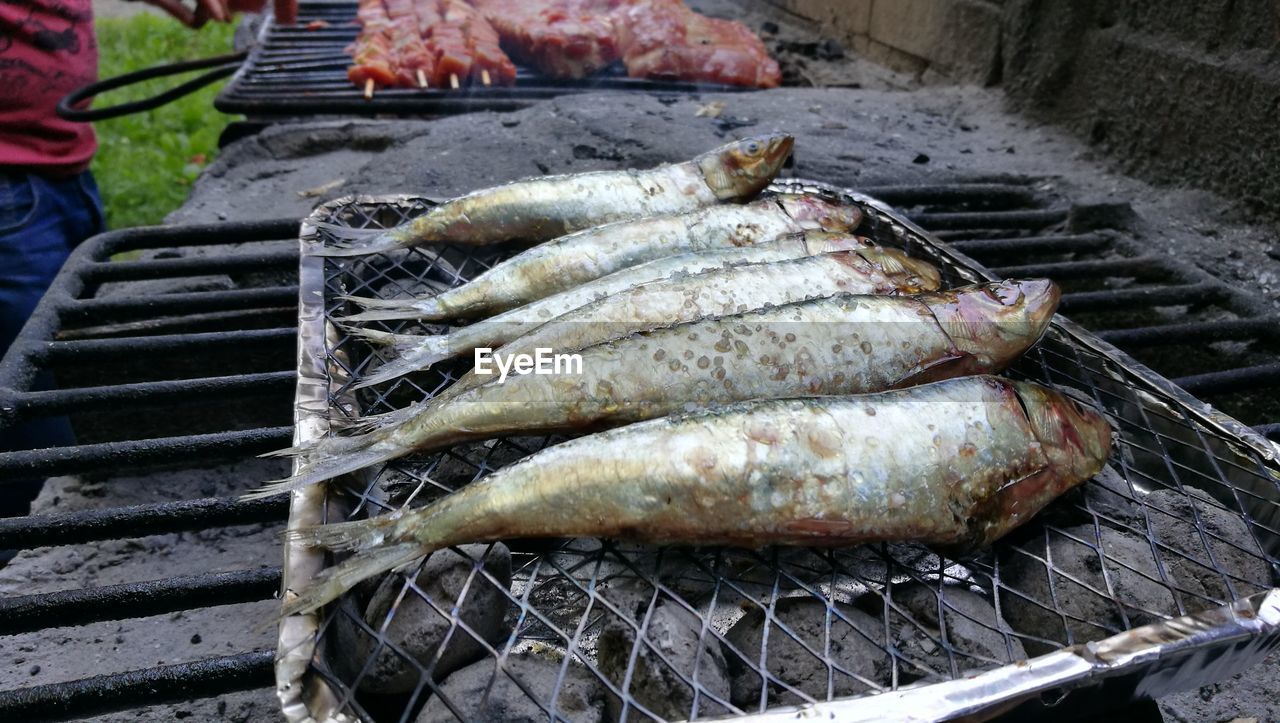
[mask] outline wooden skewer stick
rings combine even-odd
[[[429,87],[428,82],[422,69],[416,69],[416,77],[420,88],[425,89]]]
[[[491,86],[491,79],[489,73],[486,69],[481,69],[481,77],[483,85],[487,86]]]
[[[460,82],[458,77],[456,73],[450,73],[450,84],[452,88],[456,90],[460,87]]]
[[[371,100],[373,96],[374,86],[374,80],[371,78],[366,79],[364,87],[364,98],[367,100]]]

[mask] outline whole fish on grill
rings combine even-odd
[[[1103,417],[1062,394],[1033,383],[977,376],[861,396],[755,401],[639,423],[564,442],[525,458],[422,508],[400,514],[294,530],[287,534],[310,545],[356,552],[352,557],[323,573],[307,588],[286,593],[284,615],[314,610],[360,582],[450,545],[511,538],[562,537],[615,537],[651,543],[726,544],[757,548],[768,544],[845,545],[884,541],[911,541],[950,546],[986,546],[1034,516],[1050,501],[1100,471],[1110,452],[1111,429]]]
[[[740,202],[754,197],[770,183],[791,153],[793,137],[779,132],[730,143],[686,162],[664,165],[648,170],[602,171],[527,179],[476,191],[443,203],[407,223],[386,231],[368,231],[324,224],[334,235],[352,237],[349,241],[317,249],[314,253],[327,256],[354,256],[437,242],[482,245],[517,239],[528,242],[543,241],[605,223],[689,211],[727,201]]]
[[[807,230],[850,231],[858,226],[862,214],[856,207],[831,204],[813,197],[785,195],[741,205],[718,205],[691,212],[614,223],[564,236],[517,254],[462,285],[427,298],[383,300],[347,296],[367,311],[347,317],[349,321],[412,319],[429,320],[475,316],[509,310],[644,262],[685,252],[749,246]]]
[[[515,434],[583,431],[663,416],[679,411],[744,400],[877,391],[1003,368],[1039,340],[1055,309],[1060,295],[1051,280],[1002,282],[916,297],[841,295],[656,329],[581,349],[576,373],[540,374],[530,372],[497,377],[439,401],[430,400],[384,415],[364,426],[371,432],[324,439],[277,454],[305,455],[306,463],[291,477],[267,485],[250,496],[261,497],[318,482],[412,453],[441,449],[459,443]]]
[[[836,294],[913,294],[940,289],[940,276],[936,268],[894,249],[864,247],[781,261],[735,265],[653,281],[599,299],[590,284],[438,336],[415,336],[352,328],[352,332],[378,343],[391,344],[399,357],[382,365],[355,386],[365,387],[426,368],[437,362],[481,348],[503,347],[501,353],[532,353],[538,348],[573,350],[660,326],[727,315]]]

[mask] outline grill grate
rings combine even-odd
[[[623,90],[671,93],[743,91],[733,86],[628,78],[619,63],[583,80],[560,80],[547,78],[520,65],[514,87],[468,86],[458,90],[389,88],[377,90],[371,100],[363,98],[362,90],[352,85],[345,75],[351,59],[343,49],[357,37],[358,27],[355,23],[357,3],[347,0],[312,0],[300,3],[297,25],[279,25],[269,17],[259,34],[258,43],[245,62],[213,102],[216,108],[227,113],[241,113],[252,116],[322,114],[362,115],[385,114],[441,115],[481,111],[510,111],[526,107],[539,100],[574,93],[605,90]],[[308,30],[308,24],[323,22],[326,26]]]
[[[360,588],[329,610],[321,627],[318,672],[337,693],[341,703],[368,720],[410,721],[429,697],[465,719],[481,703],[473,697],[451,699],[446,676],[458,665],[442,647],[427,656],[397,630],[397,617],[414,615],[409,627],[437,620],[449,637],[479,648],[474,657],[505,661],[530,650],[554,662],[541,688],[532,674],[517,683],[546,715],[567,716],[577,702],[566,694],[570,680],[584,675],[604,689],[613,715],[679,719],[758,711],[779,703],[811,701],[948,679],[1034,653],[1109,635],[1167,615],[1198,611],[1270,586],[1280,539],[1275,463],[1235,442],[1176,397],[1077,338],[1069,325],[1056,327],[1010,374],[1080,389],[1115,417],[1119,439],[1107,482],[1095,481],[1066,496],[1026,527],[977,557],[951,561],[915,545],[885,544],[838,550],[667,548],[591,540],[510,543],[510,587],[501,550],[492,545],[438,552],[423,565],[454,559],[460,581],[451,589],[414,570],[388,578],[377,591]],[[347,484],[350,506],[331,498],[329,519],[387,513],[430,500],[559,439],[530,437],[467,445],[393,465]],[[334,298],[340,294],[391,296],[461,283],[502,259],[504,251],[434,248],[449,266],[418,250],[325,263],[325,310],[329,319],[354,311]],[[443,390],[463,369],[446,366],[352,394],[351,385],[379,363],[378,352],[331,329],[328,339],[332,424],[341,427],[362,413],[383,413]],[[1039,227],[1066,221],[1066,211],[918,211],[919,221],[954,230]],[[859,232],[939,263],[949,284],[970,283],[983,277],[874,209]],[[331,208],[321,220],[359,228],[394,226],[426,210],[426,201],[383,202],[356,199]],[[481,599],[505,613],[501,625],[482,627],[468,610]],[[970,190],[942,188],[921,195],[949,200]],[[409,685],[387,683],[388,669],[413,680]],[[1009,188],[1004,198],[1026,199],[1025,190]],[[969,198],[1001,198],[986,187]],[[681,644],[697,652],[693,660],[679,657]],[[723,653],[725,669],[707,662]],[[735,679],[732,689],[721,684],[724,673]],[[1004,241],[1003,230],[982,241]]]

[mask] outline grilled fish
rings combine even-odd
[[[919,297],[842,295],[781,305],[768,309],[654,329],[582,349],[575,373],[518,373],[486,381],[462,392],[382,415],[365,434],[320,439],[316,444],[283,452],[306,455],[308,462],[291,477],[269,484],[251,496],[260,497],[311,484],[409,454],[505,435],[598,429],[734,401],[877,391],[1003,368],[1041,338],[1060,296],[1051,280],[1009,281]]]
[[[434,296],[417,299],[384,300],[347,297],[368,311],[348,317],[348,321],[411,319],[432,320],[474,316],[508,310],[597,279],[636,264],[681,253],[752,245],[810,229],[847,231],[857,227],[862,215],[856,207],[835,205],[812,197],[786,195],[742,205],[719,205],[685,213],[614,223],[564,236],[528,250],[502,262],[467,283]]]
[[[603,171],[528,179],[477,191],[440,204],[418,218],[393,229],[318,250],[317,255],[354,256],[437,242],[481,245],[517,239],[528,242],[542,241],[609,222],[687,211],[728,201],[742,201],[752,198],[770,183],[790,154],[794,139],[788,134],[772,133],[727,144],[682,163],[664,165],[648,170]],[[329,227],[338,234],[362,235],[356,230]]]
[[[502,353],[532,353],[538,348],[573,350],[651,328],[704,318],[711,318],[841,293],[860,294],[911,294],[938,290],[941,278],[933,265],[910,258],[898,250],[866,247],[782,261],[736,265],[647,283],[583,305],[593,294],[589,287],[578,288],[438,336],[408,336],[368,330],[352,330],[374,342],[391,343],[400,355],[363,379],[357,387],[371,386],[475,350],[519,343],[502,349]]]
[[[512,538],[561,537],[617,537],[652,543],[724,544],[749,547],[779,544],[835,546],[882,541],[911,541],[950,546],[986,546],[1034,516],[1053,499],[1100,471],[1110,452],[1111,430],[1102,415],[1053,390],[1032,383],[978,376],[862,396],[756,401],[640,423],[571,440],[536,453],[427,506],[406,513],[296,530],[289,535],[309,545],[356,552],[350,559],[324,572],[314,584],[286,598],[285,615],[315,610],[361,581],[454,544]]]

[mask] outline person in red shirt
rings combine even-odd
[[[88,167],[97,143],[90,124],[65,121],[55,114],[56,103],[68,93],[96,80],[98,55],[94,34],[91,0],[0,0],[0,358],[4,355],[73,248],[87,238],[104,230],[104,215],[97,188]],[[0,451],[58,446],[73,442],[65,419],[41,419],[0,431]],[[175,0],[147,0],[191,27],[199,27],[209,20],[230,21],[229,0],[202,0],[192,9]],[[0,493],[0,516],[26,512],[10,509],[24,494]],[[36,384],[48,388],[52,379],[36,379]]]

